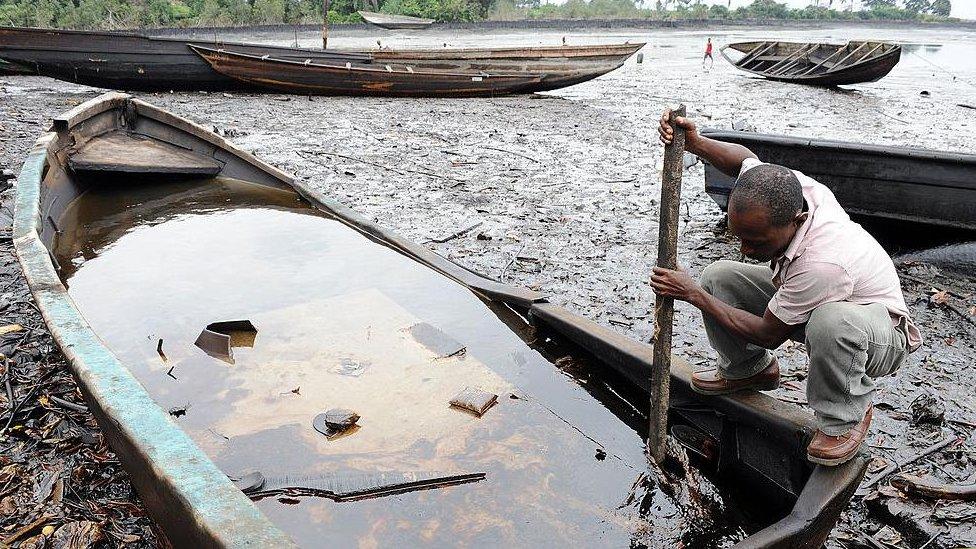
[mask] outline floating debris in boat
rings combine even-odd
[[[164,352],[163,351],[163,340],[161,337],[158,341],[156,350],[158,355],[159,355],[163,362],[165,362],[168,360]]]
[[[337,472],[313,476],[287,476],[262,478],[262,487],[244,492],[254,500],[280,496],[293,497],[324,497],[338,502],[359,500],[423,490],[454,486],[483,480],[487,477],[485,472],[452,474],[435,472],[387,472],[373,473],[351,472]]]
[[[466,347],[462,344],[441,330],[427,323],[419,323],[412,326],[407,330],[416,341],[434,353],[439,358],[462,355],[466,352]]]
[[[338,365],[332,369],[332,372],[341,375],[351,377],[358,377],[362,375],[370,365],[370,363],[365,361],[359,361],[346,357],[340,358],[340,360]]]
[[[252,471],[236,477],[229,477],[236,487],[246,494],[257,491],[265,486],[265,477],[260,471]]]
[[[480,417],[497,402],[497,395],[477,388],[467,387],[450,401],[450,405],[467,410]]]
[[[187,412],[190,406],[191,405],[187,404],[182,406],[173,407],[168,410],[169,415],[177,418],[186,415]]]
[[[672,426],[670,430],[673,438],[684,448],[711,462],[717,459],[719,446],[717,441],[712,437],[690,426],[681,424],[677,424]]]
[[[335,408],[317,415],[313,420],[313,427],[319,432],[325,435],[330,439],[348,431],[354,427],[360,418],[358,414],[351,410],[339,408]]]
[[[209,355],[230,364],[234,364],[232,347],[253,347],[256,336],[257,330],[249,320],[235,320],[233,321],[224,321],[211,323],[201,332],[194,344]]]

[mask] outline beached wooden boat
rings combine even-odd
[[[876,81],[888,74],[900,60],[901,46],[893,43],[870,41],[851,41],[846,44],[810,43],[775,41],[731,43],[721,49],[722,55],[737,68],[773,80],[821,86],[837,86]]]
[[[366,219],[313,188],[241,151],[202,127],[123,94],[110,92],[55,118],[52,131],[38,140],[22,167],[17,187],[13,241],[32,293],[56,342],[64,352],[92,412],[168,541],[177,547],[347,545],[367,537],[379,544],[473,544],[484,539],[619,546],[669,527],[666,520],[642,526],[669,496],[653,481],[642,449],[648,403],[651,348],[550,303],[545,294],[500,283],[478,275]],[[689,389],[689,365],[675,357],[671,383],[671,422],[682,440],[704,456],[703,466],[762,516],[737,547],[819,547],[864,474],[863,456],[835,469],[811,465],[803,456],[814,427],[812,414],[759,393],[703,398]],[[193,344],[201,332],[220,325],[248,327],[247,337],[228,336],[233,362],[214,357]],[[332,407],[353,409],[360,424],[337,438],[318,434],[317,413]],[[501,397],[481,418],[448,405],[468,385]],[[696,515],[694,531],[709,530]]]
[[[307,60],[303,62],[193,46],[192,48],[218,72],[232,78],[238,79],[250,86],[286,93],[322,95],[466,97],[479,97],[532,92],[548,88],[542,75],[530,73],[455,72],[431,70],[414,70],[409,66],[321,63]],[[575,73],[564,77],[576,77]]]
[[[359,10],[358,13],[366,22],[379,27],[392,30],[403,29],[425,29],[431,26],[436,20],[402,15],[397,15],[366,11]]]
[[[236,51],[257,55],[272,55],[284,59],[310,59],[323,62],[369,62],[369,55],[360,53],[219,42],[173,38],[156,38],[138,34],[106,32],[0,27],[0,58],[33,70],[36,74],[88,85],[113,89],[151,91],[188,90],[235,90],[245,86],[242,82],[213,71],[210,66],[189,48],[188,44],[217,48],[232,47]]]
[[[725,130],[704,130],[702,134],[714,139],[746,146],[764,161],[782,165],[802,172],[829,187],[847,212],[865,217],[971,230],[976,230],[976,155],[972,154],[886,146]],[[710,165],[705,166],[706,191],[725,210],[734,180]]]
[[[573,45],[487,48],[447,48],[399,49],[382,48],[359,51],[370,54],[375,60],[387,62],[448,61],[466,60],[475,61],[534,61],[549,60],[553,62],[579,62],[586,61],[609,62],[622,62],[642,48],[646,43],[632,43],[589,45]]]
[[[561,72],[584,72],[592,74],[605,74],[620,67],[629,57],[643,47],[645,43],[602,45],[510,48],[481,48],[377,49],[361,51],[370,55],[374,63],[407,65],[417,68],[459,71],[472,71],[505,72],[520,71],[551,74]]]

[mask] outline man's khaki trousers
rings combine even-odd
[[[800,326],[789,338],[805,343],[810,365],[807,381],[807,398],[816,415],[820,429],[826,434],[833,436],[844,434],[862,419],[875,391],[874,378],[890,374],[899,368],[907,356],[907,338],[903,330],[895,327],[886,308],[880,304],[861,305],[849,302],[830,302],[817,307],[806,324]],[[768,266],[754,265],[731,261],[718,261],[708,266],[702,273],[701,284],[704,290],[731,306],[762,317],[776,289],[771,280],[772,272]],[[746,342],[725,330],[720,324],[708,315],[702,315],[709,342],[719,355],[717,367],[720,374],[727,379],[740,379],[754,375],[765,368],[773,357],[769,350]]]

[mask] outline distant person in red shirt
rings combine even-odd
[[[712,48],[713,48],[711,39],[709,36],[707,43],[704,55],[702,67],[703,65],[703,69],[705,65],[705,60],[710,61],[709,68],[713,67],[714,61],[712,54]]]

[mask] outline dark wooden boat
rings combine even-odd
[[[258,55],[272,55],[284,59],[309,59],[325,62],[342,61],[369,62],[368,54],[208,41],[149,37],[141,34],[0,27],[0,58],[28,68],[40,75],[93,86],[115,89],[150,91],[189,90],[231,90],[244,88],[244,83],[216,72],[187,46],[192,44],[208,47],[231,47],[240,52]]]
[[[829,187],[843,207],[850,213],[875,218],[970,230],[976,230],[976,155],[970,154],[865,144],[727,130],[704,130],[702,134],[714,139],[746,146],[763,161],[783,165],[802,172]],[[734,180],[709,164],[705,166],[706,192],[725,210]]]
[[[33,70],[27,67],[20,65],[10,63],[0,58],[0,76],[26,75],[35,74]]]
[[[408,66],[381,66],[361,64],[327,64],[310,61],[294,61],[264,56],[257,56],[228,51],[192,46],[217,72],[242,81],[248,85],[286,93],[322,95],[463,97],[491,96],[518,93],[528,93],[547,88],[542,75],[527,73],[495,73],[473,72],[460,73],[447,71],[415,70]]]
[[[489,538],[613,546],[632,543],[629,528],[645,528],[649,508],[672,503],[654,481],[643,451],[652,349],[551,303],[546,294],[490,280],[396,234],[329,198],[318,185],[296,180],[196,124],[123,94],[110,92],[55,118],[51,131],[38,140],[23,165],[17,186],[13,241],[31,291],[88,404],[158,527],[176,547],[293,547],[296,540],[345,546],[365,537],[380,544],[455,545]],[[699,449],[706,467],[763,512],[758,529],[736,548],[820,547],[846,505],[867,467],[863,455],[834,469],[811,465],[804,454],[816,426],[810,412],[760,393],[702,397],[690,389],[690,366],[678,357],[672,359],[670,421],[681,440]],[[235,311],[245,311],[259,334],[242,345],[232,367],[194,346],[201,320],[242,320]],[[310,418],[324,406],[354,406],[362,415],[362,429],[336,441],[317,434]],[[482,419],[448,408],[446,401],[471,380],[507,389]],[[467,470],[423,494],[403,492],[431,479],[389,472],[416,463],[455,464]],[[416,318],[441,325],[424,330],[465,346],[466,355],[441,358],[407,329]],[[221,468],[257,466],[265,475],[234,475],[236,487]],[[170,400],[185,404],[189,389],[193,406],[179,419],[166,412]],[[293,223],[301,238],[269,239],[267,232]],[[398,494],[360,506],[343,497]],[[300,373],[301,389],[280,391]],[[252,298],[254,276],[268,277]],[[297,474],[270,478],[276,467]],[[325,277],[310,287],[297,278]],[[203,269],[200,276],[184,277],[186,269]],[[138,239],[154,234],[161,238],[153,244]],[[352,465],[358,477],[339,476]],[[210,238],[206,254],[196,246]],[[688,500],[710,496],[694,491]]]
[[[431,26],[435,21],[434,19],[421,18],[402,15],[397,15],[366,11],[359,10],[358,13],[367,23],[386,29],[396,30],[415,29],[425,29]]]
[[[773,80],[821,86],[837,86],[876,81],[888,74],[900,60],[901,46],[885,42],[865,41],[853,41],[842,45],[822,43],[806,43],[775,41],[731,43],[721,49],[722,55],[737,68]]]

